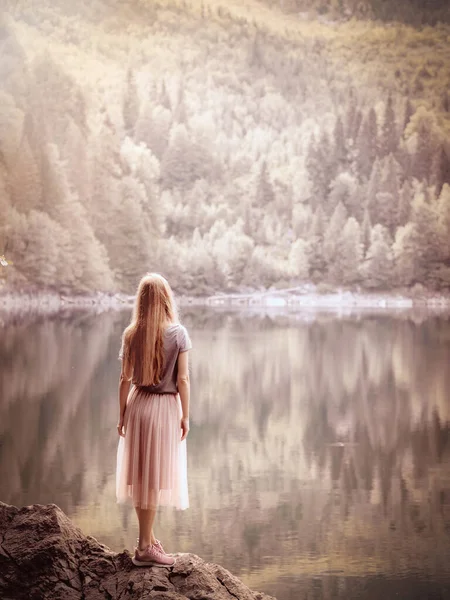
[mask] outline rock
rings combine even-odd
[[[0,502],[0,599],[5,600],[132,600],[275,600],[263,594],[253,592],[237,578],[220,566],[207,563],[194,554],[177,555],[177,561],[173,568],[134,567],[128,550],[117,554],[90,536],[86,537],[56,505],[33,505],[19,509]]]

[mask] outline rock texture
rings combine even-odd
[[[220,566],[207,563],[197,556],[190,554],[178,555],[174,568],[137,568],[133,566],[129,552],[114,553],[91,537],[86,537],[56,505],[35,505],[19,509],[0,502],[0,599],[5,600],[135,600],[275,600],[263,594],[251,591],[242,582]]]

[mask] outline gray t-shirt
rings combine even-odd
[[[188,333],[185,327],[180,324],[172,324],[164,331],[164,358],[162,378],[158,385],[150,386],[141,386],[146,392],[157,394],[174,394],[178,393],[177,383],[178,365],[178,353],[188,351],[193,347]],[[123,358],[123,339],[122,341],[122,347],[119,354],[119,359]],[[133,384],[137,385],[134,380]]]

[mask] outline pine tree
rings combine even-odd
[[[308,280],[309,276],[310,263],[309,258],[309,252],[310,252],[308,243],[302,239],[298,239],[292,244],[288,260],[289,264],[289,268],[292,276],[293,277],[300,281],[304,281]]]
[[[391,153],[385,160],[382,172],[382,180],[380,188],[381,192],[376,195],[377,203],[377,214],[376,221],[388,228],[392,236],[397,226],[398,222],[400,198],[400,166]]]
[[[330,142],[326,133],[323,134],[318,142],[313,139],[310,144],[307,156],[306,163],[312,187],[312,208],[315,209],[320,205],[325,203],[329,193],[331,183],[335,176],[336,172],[336,162],[330,150]]]
[[[159,88],[159,92],[157,98],[157,104],[159,104],[165,109],[169,111],[173,110],[172,109],[172,105],[168,91],[164,80],[162,80],[162,81]]]
[[[430,182],[435,188],[436,195],[439,195],[445,182],[450,184],[450,159],[444,147],[440,145],[434,154],[431,165]]]
[[[364,179],[368,179],[372,171],[378,152],[378,128],[375,110],[372,108],[365,119],[364,119],[356,141],[356,163],[359,174]]]
[[[444,262],[450,263],[450,184],[444,184],[437,203],[436,210],[438,225],[437,227],[439,235],[439,247],[441,251],[441,257]]]
[[[410,285],[419,281],[423,275],[420,260],[420,246],[419,238],[415,223],[408,223],[404,226],[399,227],[396,233],[395,242],[393,246],[393,251],[395,262],[396,276],[397,280],[400,285]]]
[[[362,114],[358,107],[356,95],[352,88],[350,91],[348,102],[348,108],[346,113],[345,124],[345,136],[347,140],[351,140],[356,141],[358,133],[362,120]]]
[[[373,288],[386,289],[392,285],[395,281],[393,269],[393,257],[390,240],[389,232],[382,225],[378,224],[373,227],[371,234],[371,242],[365,258],[365,261],[361,269],[367,287]]]
[[[336,249],[336,254],[334,263],[330,271],[330,277],[334,283],[353,284],[359,279],[359,272],[362,256],[361,230],[359,224],[354,217],[350,217],[347,221],[339,237],[339,242]]]
[[[342,203],[339,203],[334,211],[329,223],[325,231],[323,248],[324,252],[324,258],[329,270],[332,269],[333,265],[335,262],[340,236],[346,224],[348,216],[347,211]]]
[[[363,220],[365,209],[365,205],[366,191],[367,189],[365,184],[359,185],[355,181],[356,185],[350,191],[347,207],[348,207],[349,215],[354,217],[360,224]]]
[[[321,206],[319,206],[314,214],[311,226],[311,235],[309,240],[310,264],[311,272],[324,273],[326,266],[324,255],[324,238],[327,224],[325,214]]]
[[[413,175],[420,181],[428,181],[430,175],[433,156],[433,148],[431,134],[425,122],[423,122],[419,128],[417,133],[418,137],[417,148],[413,161]]]
[[[161,177],[163,188],[170,189],[177,187],[181,189],[188,189],[197,178],[199,178],[199,173],[194,171],[193,154],[194,148],[187,131],[184,125],[174,125],[171,131],[169,145],[164,155],[161,165]]]
[[[143,160],[135,172],[134,175],[137,181],[142,187],[145,193],[139,196],[141,203],[141,207],[146,230],[153,240],[157,240],[161,233],[164,221],[164,208],[159,200],[158,195],[159,190],[151,174],[149,165],[150,161],[149,156],[147,160]]]
[[[292,186],[288,185],[283,182],[277,181],[276,189],[274,189],[275,198],[274,207],[276,217],[288,224],[292,220],[294,208],[294,195]],[[312,209],[308,206],[310,212],[312,213]]]
[[[243,280],[254,249],[254,242],[247,236],[243,233],[243,224],[242,220],[238,220],[234,226],[228,228],[223,237],[215,242],[213,250],[216,261],[221,266],[222,272],[229,286],[240,285]]]
[[[177,104],[174,113],[174,122],[186,125],[188,121],[186,105],[185,97],[184,86],[183,82],[181,82],[178,92]]]
[[[345,134],[348,139],[352,139],[353,130],[356,116],[357,108],[357,102],[355,94],[352,88],[349,93],[347,104],[347,109],[345,119]]]
[[[410,98],[408,97],[406,101],[404,114],[403,125],[403,132],[406,130],[414,113],[414,111]]]
[[[352,128],[349,132],[351,136],[350,138],[353,142],[352,146],[354,147],[360,131],[362,125],[363,119],[363,115],[362,111],[358,109],[355,116]]]
[[[370,218],[372,223],[378,223],[378,218],[377,195],[381,190],[382,171],[381,162],[377,158],[373,165],[373,166],[368,185],[367,193],[366,206],[369,212]]]
[[[400,182],[401,168],[399,164],[396,160],[393,154],[389,154],[385,160],[383,165],[382,180],[381,191],[389,193],[398,201]]]
[[[399,200],[398,212],[397,221],[400,226],[406,225],[409,220],[410,216],[412,199],[413,199],[413,193],[411,185],[409,181],[410,180],[406,180],[401,190]]]
[[[395,154],[398,146],[398,140],[397,127],[395,114],[393,104],[393,100],[390,94],[386,104],[381,134],[380,149],[380,157],[388,156],[390,154]]]
[[[292,221],[292,227],[294,235],[300,238],[303,238],[310,233],[313,220],[313,214],[309,206],[302,203],[298,203],[294,205]]]
[[[260,208],[265,209],[275,200],[275,196],[272,184],[269,178],[266,161],[264,161],[261,166],[257,186],[255,200],[255,205]]]
[[[185,274],[182,288],[184,293],[199,294],[211,293],[215,285],[222,287],[224,283],[222,275],[212,255],[211,250],[207,245],[198,228],[195,228],[186,253],[180,257],[179,265],[181,273]]]
[[[364,215],[361,230],[361,240],[363,252],[363,256],[365,256],[370,246],[371,239],[372,225],[369,212],[367,207],[364,212]]]
[[[420,106],[412,117],[408,126],[405,131],[405,139],[412,155],[411,170],[407,175],[415,178],[420,181],[429,181],[433,156],[437,151],[440,144],[441,134],[435,113],[422,106]]]
[[[153,127],[153,114],[152,116],[153,107],[150,101],[147,101],[142,104],[135,126],[133,137],[137,144],[144,143],[147,147],[151,148],[151,144],[153,132],[152,125]]]
[[[393,194],[386,192],[379,192],[376,196],[376,211],[375,222],[384,226],[392,234],[395,230],[395,222],[397,214],[397,208]]]
[[[243,225],[243,232],[250,238],[254,239],[258,228],[258,223],[255,217],[255,211],[253,208],[253,203],[251,199],[245,199],[243,202],[243,209],[242,213]]]
[[[126,135],[132,137],[135,129],[135,125],[139,115],[139,99],[135,76],[130,66],[126,71],[125,87],[123,99],[123,116],[125,131]]]
[[[433,262],[439,260],[440,254],[440,247],[439,224],[437,212],[435,207],[426,202],[424,192],[419,188],[416,192],[413,201],[411,218],[416,227],[417,237],[417,242],[421,259],[421,265],[425,268]]]
[[[334,139],[334,151],[335,157],[338,163],[342,167],[346,166],[347,161],[347,152],[345,135],[343,122],[341,117],[339,116],[336,121],[333,135]]]

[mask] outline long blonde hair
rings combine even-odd
[[[163,340],[164,331],[168,324],[178,322],[178,314],[172,291],[166,279],[157,273],[149,273],[142,278],[138,287],[132,320],[129,326],[125,329],[123,337],[123,370],[125,377],[132,380],[136,385],[149,386],[156,385],[161,382],[164,355]]]

